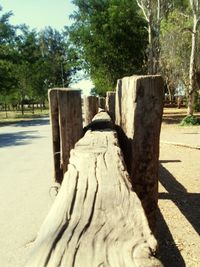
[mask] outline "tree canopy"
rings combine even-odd
[[[9,23],[9,20],[13,12],[4,13],[1,7],[0,9],[0,104],[3,105],[18,103],[22,104],[27,101],[32,102],[43,102],[47,97],[47,90],[51,87],[67,87],[71,80],[72,76],[76,71],[76,67],[72,65],[69,56],[66,35],[49,27],[46,28],[42,31],[38,32],[34,29],[32,30],[25,24],[14,26]]]
[[[47,89],[51,87],[68,87],[77,70],[83,70],[94,83],[93,93],[105,95],[106,91],[115,89],[117,79],[135,74],[148,74],[160,73],[164,77],[171,99],[180,85],[184,88],[189,109],[189,113],[193,114],[199,95],[200,79],[200,44],[199,31],[200,17],[199,0],[130,0],[72,0],[76,7],[71,17],[73,21],[72,25],[67,27],[61,32],[49,27],[39,32],[24,25],[13,26],[10,22],[11,12],[4,13],[0,7],[0,103],[22,103],[27,100],[32,101],[43,101],[47,96]]]
[[[95,91],[100,94],[105,94],[106,91],[114,89],[118,78],[129,75],[142,73],[145,69],[145,51],[147,44],[147,34],[145,29],[146,23],[142,17],[138,13],[138,8],[136,2],[127,0],[122,1],[116,0],[105,1],[89,0],[74,0],[73,3],[78,7],[77,11],[73,13],[72,18],[75,20],[72,26],[67,28],[70,38],[70,46],[75,52],[79,63],[87,72],[91,78],[95,86]]]

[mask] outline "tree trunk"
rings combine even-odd
[[[23,116],[24,114],[24,104],[22,99],[21,106],[21,112]]]
[[[121,108],[116,108],[116,122],[123,130],[125,135],[122,144],[122,148],[128,170],[130,174],[134,191],[136,192],[141,200],[149,222],[150,227],[154,232],[155,228],[158,194],[158,170],[159,148],[159,140],[162,117],[164,96],[163,83],[162,77],[157,75],[153,76],[137,76],[127,77],[119,80],[116,92],[116,103]]]
[[[6,120],[8,118],[7,107],[7,103],[5,101],[5,110]]]
[[[92,124],[93,130],[88,130],[85,135],[76,145],[71,154],[69,167],[57,196],[51,210],[43,224],[39,232],[33,248],[32,252],[28,258],[27,267],[54,267],[58,266],[75,267],[139,267],[143,266],[148,267],[161,267],[162,265],[153,255],[156,249],[157,243],[154,237],[151,233],[141,204],[136,194],[132,191],[122,154],[118,144],[117,135],[113,128],[108,128],[109,116],[104,112],[102,112],[95,117]],[[99,129],[105,121],[106,128]]]
[[[98,112],[98,98],[95,96],[85,96],[84,99],[84,115],[85,121],[84,123],[86,127],[89,123],[91,123],[91,122],[93,118]]]
[[[148,37],[149,41],[148,50],[149,51],[148,54],[148,74],[152,75],[153,73],[154,75],[154,58],[153,53],[154,55],[153,50],[154,50],[153,47],[153,34],[152,23],[152,19],[151,17],[153,16],[149,16],[148,29]]]
[[[32,105],[32,113],[33,115],[35,110],[34,109],[34,102]]]
[[[194,14],[193,19],[193,26],[192,39],[192,43],[190,59],[189,79],[189,86],[187,95],[188,99],[188,104],[187,115],[188,115],[192,116],[194,112],[195,97],[196,89],[195,75],[196,69],[195,63],[196,57],[197,37],[197,33],[198,23],[197,15]]]

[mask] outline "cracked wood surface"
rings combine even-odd
[[[50,211],[39,232],[26,266],[31,267],[53,267],[57,266],[70,267],[143,267],[163,266],[157,259],[153,257],[153,253],[156,249],[157,243],[149,228],[141,203],[137,196],[131,189],[129,178],[118,143],[117,134],[113,129],[108,128],[103,130],[99,129],[88,130],[83,138],[78,141],[75,147],[71,152],[70,161],[68,166],[68,170],[65,174],[60,190]],[[110,121],[109,117],[104,111],[95,116],[93,121]]]

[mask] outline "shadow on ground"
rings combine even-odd
[[[33,119],[28,120],[12,121],[4,122],[0,122],[0,127],[7,126],[11,125],[15,127],[21,127],[38,126],[49,125],[50,121],[49,123],[49,118],[47,117],[43,118]]]
[[[200,193],[188,193],[185,187],[180,183],[176,179],[164,166],[160,164],[159,169],[160,182],[167,191],[167,193],[159,193],[159,199],[165,199],[173,201],[174,203],[192,226],[197,233],[200,234],[200,211],[199,207],[200,199]],[[181,267],[186,266],[184,261],[180,253],[178,248],[175,243],[165,220],[160,210],[158,212],[158,231],[157,236],[159,244],[160,250],[160,258],[163,263],[165,267]],[[169,162],[181,162],[176,160],[172,160],[168,161],[161,161],[162,164]]]
[[[163,123],[168,124],[179,124],[181,121],[185,116],[186,115],[181,115],[179,116],[163,116],[162,121]]]
[[[39,131],[18,131],[20,132],[10,133],[6,133],[0,134],[0,148],[5,147],[13,146],[26,145],[32,142],[31,141],[31,140],[39,138],[41,138],[41,137],[34,135]]]

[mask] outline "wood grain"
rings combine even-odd
[[[162,77],[158,75],[148,75],[146,76],[136,76],[126,77],[118,81],[116,92],[116,122],[122,129],[126,137],[123,150],[125,156],[125,161],[130,175],[133,188],[141,200],[147,216],[151,229],[155,231],[158,194],[158,169],[159,149],[160,131],[162,118],[164,93],[163,86],[164,85]]]
[[[163,266],[153,255],[156,249],[157,243],[149,228],[140,200],[131,188],[130,178],[126,170],[121,150],[119,146],[116,132],[108,126],[104,129],[88,130],[83,138],[79,140],[75,147],[71,152],[69,165],[59,192],[55,201],[50,211],[39,232],[32,251],[27,262],[26,266],[31,267],[54,267],[58,266],[67,267],[149,267]],[[110,118],[104,111],[95,116],[93,123],[103,120],[108,122]]]

